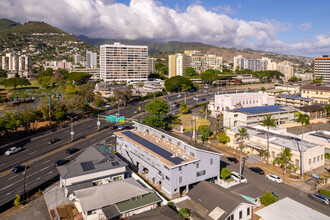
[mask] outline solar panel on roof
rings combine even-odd
[[[182,158],[178,157],[172,157],[173,155],[172,153],[158,146],[139,136],[135,134],[130,131],[125,131],[121,133],[125,134],[128,137],[132,139],[145,147],[157,154],[169,161],[177,165],[184,161]]]
[[[233,109],[239,111],[244,112],[249,114],[253,114],[264,113],[271,112],[284,111],[285,109],[280,105],[270,105],[268,106],[259,106],[255,107],[239,108],[237,108]]]
[[[95,169],[94,165],[90,160],[89,162],[85,162],[81,163],[81,164],[83,171],[84,171],[94,170]]]

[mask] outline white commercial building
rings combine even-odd
[[[87,51],[86,54],[86,68],[93,68],[97,66],[97,53],[95,52]]]
[[[122,81],[130,82],[145,81],[148,79],[148,46],[124,45],[117,42],[112,45],[100,45],[100,78],[104,80],[105,82]]]
[[[231,110],[236,108],[260,106],[270,105],[274,105],[275,103],[275,97],[267,95],[268,94],[258,93],[239,93],[237,94],[219,94],[215,95],[214,102],[210,102],[209,106],[208,104],[208,109],[212,111],[212,115],[215,116],[225,111],[226,110]]]
[[[238,126],[246,126],[257,125],[261,123],[265,116],[270,114],[274,118],[277,125],[284,124],[290,122],[294,122],[295,118],[294,113],[299,110],[291,106],[271,105],[266,106],[259,106],[255,107],[237,108],[230,110],[224,111],[223,121],[224,127],[228,127],[230,128]]]

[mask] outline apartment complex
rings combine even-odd
[[[156,72],[155,67],[155,63],[156,59],[154,58],[148,58],[148,72],[149,74],[154,73]]]
[[[323,55],[323,57],[314,58],[314,79],[322,77],[324,83],[330,83],[330,55]]]
[[[79,54],[75,54],[74,57],[74,65],[76,65],[81,64],[82,58],[81,60],[81,55]]]
[[[271,105],[266,106],[262,106],[242,108],[236,108],[232,110],[224,111],[223,121],[225,127],[229,127],[230,128],[238,126],[249,126],[256,125],[260,124],[266,115],[271,115],[276,121],[274,122],[278,125],[283,124],[290,122],[294,122],[295,118],[294,113],[299,110],[291,106]]]
[[[172,77],[178,75],[183,76],[184,74],[184,70],[188,67],[193,67],[198,74],[200,74],[208,69],[212,69],[222,71],[222,57],[214,55],[205,55],[200,52],[201,51],[193,50],[185,50],[184,53],[177,53],[174,55],[169,55],[169,76]]]
[[[302,152],[302,156],[303,172],[307,172],[324,165],[325,161],[324,155],[325,147],[321,144],[315,142],[311,142],[304,139],[303,141],[297,136],[286,132],[279,134],[271,129],[269,136],[269,140],[270,162],[287,147],[291,149],[293,165],[297,167],[301,167],[300,158],[300,149]],[[247,132],[249,135],[249,140],[245,141],[246,146],[243,151],[248,152],[252,154],[259,154],[261,150],[267,150],[267,128],[259,125],[260,126],[250,126],[246,127]],[[236,147],[240,147],[236,141],[235,135],[241,127],[234,127],[234,128],[227,130],[227,134],[230,138],[230,145]],[[300,173],[300,168],[296,171]]]
[[[96,52],[86,51],[86,68],[95,68],[97,65],[97,54]]]
[[[326,84],[324,85],[307,85],[303,86],[300,88],[301,92],[301,96],[305,98],[309,98],[313,99],[313,103],[320,104],[325,104],[323,105],[329,104],[330,100],[330,86]]]
[[[16,73],[22,76],[31,70],[31,59],[29,56],[25,55],[18,55],[14,52],[6,53],[6,55],[1,57],[0,58],[0,69],[8,71],[11,73]]]
[[[141,173],[154,185],[170,198],[178,197],[186,193],[197,183],[204,180],[219,179],[220,171],[220,158],[221,154],[197,148],[179,139],[172,136],[172,134],[135,122],[134,126],[135,130],[127,130],[114,133],[117,137],[117,152]]]
[[[287,105],[297,107],[301,107],[307,105],[312,105],[313,101],[312,99],[308,98],[304,98],[300,96],[288,95],[286,94],[276,95],[276,102],[275,100],[276,105]]]
[[[257,106],[274,105],[275,103],[275,98],[266,94],[260,93],[240,93],[236,94],[216,94],[214,97],[214,102],[210,102],[209,106],[208,104],[208,109],[211,110],[213,116],[215,116],[221,113],[226,110],[231,110],[236,108],[240,108]]]
[[[112,45],[100,45],[100,78],[104,80],[104,82],[121,81],[133,82],[142,81],[146,81],[148,78],[148,46],[123,45],[117,42]]]

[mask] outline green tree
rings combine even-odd
[[[38,80],[39,84],[44,88],[50,87],[54,87],[53,86],[52,76],[45,76],[43,77],[39,77]]]
[[[301,124],[302,130],[302,134],[301,132],[302,138],[303,141],[304,126],[306,126],[310,125],[310,116],[307,114],[303,114],[300,112],[295,112],[296,121],[295,119],[295,121]]]
[[[260,91],[264,92],[265,90],[266,92],[266,88],[265,87],[261,87]]]
[[[276,164],[280,165],[281,168],[283,168],[284,172],[283,172],[285,175],[288,165],[292,163],[292,158],[291,160],[292,155],[291,150],[289,147],[286,147],[283,151],[274,158],[273,162],[274,166]]]
[[[261,121],[261,125],[265,127],[267,127],[267,165],[269,162],[269,131],[270,127],[274,127],[276,126],[275,122],[276,120],[272,118],[272,115],[268,114],[269,115],[265,115],[263,120]]]
[[[193,88],[193,84],[189,79],[182,76],[175,76],[165,80],[165,81],[164,85],[167,91],[172,92],[177,92],[181,88],[183,89],[185,84],[186,87]]]
[[[230,170],[226,168],[222,168],[221,171],[220,177],[225,180],[226,179],[230,177],[231,175],[231,171]]]
[[[0,117],[0,126],[1,130],[0,131],[6,134],[10,131],[14,131],[22,125],[22,119],[21,115],[15,112],[11,111],[8,111],[4,113],[2,117]]]
[[[15,90],[17,86],[22,86],[31,85],[31,83],[26,79],[25,78],[13,77],[14,78],[4,79],[4,80],[0,82],[0,85],[4,85],[6,87],[13,87]]]
[[[124,88],[120,89],[114,89],[113,92],[114,96],[116,100],[121,102],[125,107],[127,104],[130,100],[132,96],[133,92],[134,91],[132,91],[130,86],[125,86]]]
[[[161,117],[154,115],[150,115],[146,116],[143,120],[143,123],[149,125],[149,126],[154,127],[165,129],[167,128],[167,124],[165,120]]]
[[[270,192],[268,192],[264,194],[260,197],[260,201],[263,205],[267,206],[278,201],[279,199],[279,198],[271,194],[273,193]]]
[[[189,108],[187,103],[181,103],[179,108],[181,113],[183,114],[187,114],[189,112]]]
[[[293,76],[289,78],[288,81],[291,82],[295,82],[302,81],[302,79],[295,76]]]
[[[329,104],[325,106],[326,112],[327,110],[327,115],[330,116],[330,104]]]
[[[230,137],[224,133],[220,133],[217,135],[217,139],[218,139],[220,143],[225,144],[229,142],[230,142]]]
[[[77,83],[77,85],[86,83],[92,76],[92,74],[90,74],[82,72],[72,72],[68,74],[67,75],[67,80],[71,82],[75,82],[76,85]]]
[[[196,76],[197,74],[194,68],[192,67],[187,67],[184,71],[184,76],[192,77],[190,76]]]
[[[202,134],[202,140],[204,144],[204,141],[208,139],[211,135],[212,133],[209,125],[200,125],[198,128],[198,132],[201,136]]]
[[[26,131],[27,130],[31,128],[31,123],[33,123],[37,120],[37,116],[35,111],[32,109],[29,109],[25,110],[22,114],[22,124]]]
[[[147,103],[145,108],[146,110],[147,111],[153,115],[158,116],[156,117],[161,117],[167,114],[169,110],[169,107],[167,103],[162,101],[158,99],[156,99],[151,102]]]
[[[207,71],[205,72],[200,74],[201,79],[205,82],[209,83],[220,79],[219,75],[215,72],[211,71]]]
[[[100,95],[95,95],[94,100],[94,105],[99,107],[103,105],[104,105],[105,102],[104,101],[103,97]]]
[[[187,219],[189,216],[190,215],[188,210],[184,208],[182,208],[180,209],[178,214],[184,218],[185,219]]]
[[[235,134],[235,138],[237,138],[238,136],[237,142],[239,142],[240,153],[239,166],[240,164],[239,171],[239,182],[241,182],[242,165],[242,150],[244,146],[244,139],[248,137],[249,137],[249,135],[246,129],[246,128],[243,127],[238,129],[238,133]]]
[[[17,194],[16,195],[16,199],[15,199],[13,204],[16,206],[20,205],[21,203],[21,196]]]

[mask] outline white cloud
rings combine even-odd
[[[212,10],[219,13],[230,14],[235,14],[235,11],[230,7],[232,6],[226,5],[222,5],[224,6],[218,5],[220,6],[213,7]]]
[[[292,27],[272,20],[268,21],[248,21],[232,18],[224,14],[208,10],[202,6],[198,0],[184,10],[173,9],[169,8],[154,0],[131,0],[129,5],[122,4],[112,0],[54,0],[50,1],[30,0],[12,0],[10,1],[0,1],[1,12],[3,17],[22,22],[33,20],[43,21],[60,28],[68,32],[76,34],[84,34],[93,38],[144,40],[167,41],[175,40],[182,41],[195,41],[217,45],[242,48],[268,49],[274,51],[285,51],[289,49],[299,50],[303,48],[311,50],[319,45],[323,45],[322,49],[329,48],[329,35],[320,35],[316,37],[316,42],[303,42],[292,45],[288,45],[276,39],[276,33],[284,31],[289,31]]]
[[[302,23],[300,26],[300,28],[306,30],[311,29],[312,25],[310,22],[306,22],[308,23]]]

